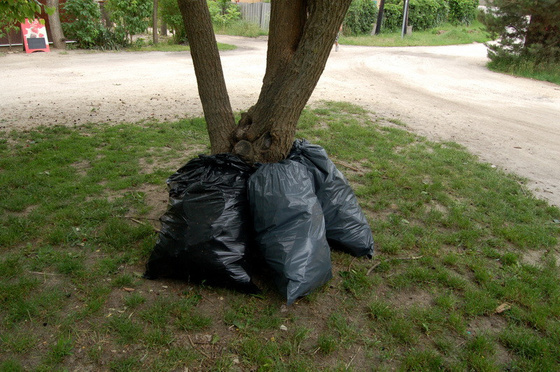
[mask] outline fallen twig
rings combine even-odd
[[[398,260],[402,261],[407,260],[417,260],[423,258],[422,254],[421,256],[404,257],[400,258],[394,258],[382,260],[376,263],[367,271],[366,275],[370,275],[372,271],[384,262],[388,260]]]
[[[54,273],[38,272],[33,271],[29,271],[29,273],[39,275],[45,275],[58,276],[62,274]]]
[[[366,275],[369,276],[373,270],[379,266],[383,261],[381,261],[376,263],[367,271]]]
[[[356,258],[354,256],[348,266],[348,270],[346,271],[350,271],[351,269],[351,267]]]
[[[126,216],[112,216],[118,218],[128,219],[138,224],[151,227],[156,233],[160,233],[160,230],[154,227],[152,224],[141,221],[140,219],[148,220],[153,221],[158,221],[157,219],[149,218],[138,217]]]
[[[198,348],[197,348],[189,334],[187,336],[191,345],[194,349],[198,351],[209,359],[211,359],[211,358],[207,353],[202,350]]]
[[[363,170],[361,170],[352,166],[351,166],[346,163],[345,163],[338,161],[333,161],[334,163],[342,166],[355,171],[361,173],[363,173]]]
[[[159,219],[143,217],[133,216],[114,216],[112,217],[121,218],[135,220],[144,220],[159,221]]]
[[[361,348],[361,346],[359,346],[357,351],[356,354],[354,354],[350,360],[346,365],[346,369],[348,370],[350,366],[359,352],[360,352]]]

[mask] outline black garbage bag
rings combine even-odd
[[[219,154],[211,156],[202,155],[190,161],[167,180],[169,191],[169,202],[168,211],[160,218],[161,230],[146,267],[145,277],[149,279],[164,277],[188,280],[193,282],[231,288],[248,293],[259,293],[258,288],[252,283],[245,254],[249,246],[252,222],[246,188],[247,179],[252,172],[252,168],[232,154]]]
[[[321,204],[325,218],[327,240],[332,248],[341,250],[357,257],[365,256],[372,257],[374,250],[374,242],[371,230],[352,189],[345,177],[328,157],[326,151],[320,146],[312,144],[305,140],[296,140],[288,157],[292,160],[305,165],[313,180],[315,193]]]
[[[267,263],[272,270],[277,287],[286,298],[289,306],[298,298],[306,295],[332,278],[330,250],[326,240],[324,219],[321,206],[313,190],[313,186],[306,169],[303,165],[289,160],[285,160],[278,163],[264,164],[248,179],[248,192],[256,235],[256,241]]]

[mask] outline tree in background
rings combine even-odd
[[[158,44],[158,0],[153,0],[152,20],[153,42],[154,44]]]
[[[208,5],[213,24],[223,28],[230,23],[237,20],[241,19],[241,14],[239,9],[237,5],[228,0],[220,0],[216,1],[212,0],[208,0]]]
[[[347,35],[366,35],[371,34],[377,15],[377,7],[372,0],[353,0],[345,17],[344,22],[344,33]]]
[[[179,44],[186,42],[186,33],[181,14],[178,5],[177,0],[159,0],[159,15],[162,23],[166,24],[168,28],[172,31],[175,42]]]
[[[131,44],[133,35],[134,35],[146,32],[149,25],[153,9],[153,0],[106,0],[107,8],[110,14],[111,19],[115,24],[115,33],[119,36],[127,38]]]
[[[515,1],[507,0],[489,0],[488,9],[484,19],[489,31],[498,39],[498,43],[487,45],[489,58],[494,62],[515,63],[522,61],[531,61],[537,64],[560,64],[560,0],[519,0]]]
[[[178,0],[189,42],[200,96],[207,125],[212,153],[233,152],[248,162],[276,162],[285,158],[293,144],[297,122],[323,71],[338,31],[352,0],[312,0],[272,1],[266,69],[262,87],[257,103],[241,116],[239,123],[235,122],[226,87],[209,10],[206,0]]]
[[[107,32],[101,21],[101,13],[98,4],[93,0],[67,0],[62,6],[64,23],[63,21],[62,25],[65,35],[70,39],[78,42],[79,47],[88,49],[98,47],[103,39],[106,32]]]
[[[36,0],[20,0],[16,1],[0,1],[0,37],[7,36],[9,39],[10,32],[17,30],[19,28],[19,24],[24,22],[26,18],[33,19],[36,15],[41,13],[41,4]],[[11,44],[10,39],[9,42]]]
[[[0,19],[5,20],[9,20],[14,22],[23,23],[26,17],[27,18],[31,19],[35,18],[35,15],[41,13],[41,3],[37,0],[18,0],[16,1],[13,0],[9,1],[0,1]]]
[[[60,19],[59,10],[59,0],[47,0],[47,7],[51,9],[48,13],[49,22],[51,34],[52,38],[53,46],[58,49],[66,49],[66,39],[64,35]]]

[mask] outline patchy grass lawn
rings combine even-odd
[[[333,279],[324,287],[287,308],[268,279],[255,278],[265,292],[259,297],[171,280],[146,281],[140,277],[156,238],[157,220],[167,207],[166,177],[197,154],[208,151],[208,140],[202,118],[175,122],[43,128],[0,135],[0,370],[147,370],[333,370],[450,370],[454,371],[555,370],[560,362],[560,280],[559,259],[560,210],[532,197],[521,179],[483,164],[457,144],[431,142],[408,132],[404,124],[344,103],[327,103],[304,111],[298,135],[323,146],[353,186],[373,229],[377,252],[372,260],[333,252]]]

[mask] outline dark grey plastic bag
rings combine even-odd
[[[305,140],[295,140],[288,158],[305,166],[313,179],[314,190],[321,204],[325,218],[327,240],[332,247],[346,252],[358,257],[365,256],[372,257],[374,250],[374,242],[371,230],[352,189],[345,177],[328,157],[326,151],[320,146],[312,144]]]
[[[289,306],[298,298],[306,295],[332,278],[330,251],[326,238],[324,218],[321,206],[313,190],[313,185],[305,166],[290,160],[285,160],[278,163],[264,164],[248,179],[248,192],[256,236],[256,241],[267,263],[274,272],[274,279],[279,289],[286,298]]]
[[[147,264],[144,276],[149,279],[168,277],[230,288],[249,293],[259,293],[258,288],[252,283],[246,259],[246,251],[249,245],[252,222],[246,189],[246,182],[253,170],[245,162],[230,154],[220,154],[211,156],[202,155],[190,161],[168,179],[169,195],[169,206],[167,211],[160,219],[162,225],[158,239]]]

